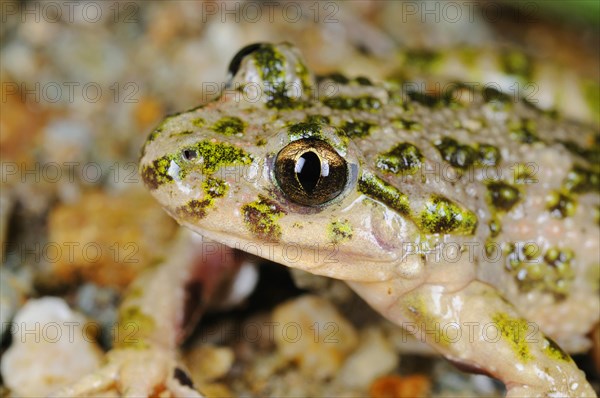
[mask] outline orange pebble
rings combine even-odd
[[[430,389],[430,381],[428,377],[424,375],[414,374],[416,375],[405,376],[393,375],[381,377],[373,382],[370,387],[369,393],[372,398],[405,398],[424,397],[428,396]]]
[[[162,117],[164,113],[163,105],[160,101],[152,97],[145,96],[137,103],[134,112],[134,116],[137,123],[140,127],[144,128],[148,128],[158,123]]]

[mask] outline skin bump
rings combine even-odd
[[[433,195],[427,202],[420,215],[421,228],[429,233],[448,233],[466,235],[472,235],[477,225],[477,218],[474,213],[461,207],[448,199],[438,195]]]

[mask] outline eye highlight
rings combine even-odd
[[[279,152],[275,161],[275,176],[280,188],[288,198],[298,204],[309,206],[317,206],[325,203],[340,195],[346,185],[348,177],[348,168],[346,160],[342,157],[326,141],[311,138],[297,140],[290,143]]]

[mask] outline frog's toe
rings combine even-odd
[[[555,383],[550,383],[546,385],[511,385],[507,382],[507,389],[506,398],[537,397],[571,397],[576,398],[581,397],[590,398],[597,397],[596,393],[588,383],[584,379],[580,382],[574,381],[566,385],[558,385]]]
[[[107,365],[85,376],[76,382],[60,389],[49,395],[50,398],[57,398],[62,397],[66,398],[88,396],[92,394],[104,391],[110,391],[118,375],[118,366],[115,364],[107,364]]]
[[[77,382],[54,393],[51,397],[72,397],[93,396],[109,394],[125,397],[148,397],[158,395],[172,397],[204,397],[194,387],[190,377],[170,354],[161,350],[151,349],[142,350],[138,349],[117,349],[110,352],[107,356],[107,364],[95,372],[86,376]]]

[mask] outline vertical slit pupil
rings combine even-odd
[[[304,154],[300,157],[305,160],[301,169],[297,174],[297,178],[302,187],[307,194],[311,194],[316,186],[319,180],[321,173],[321,163],[319,158],[313,151],[309,151]]]

